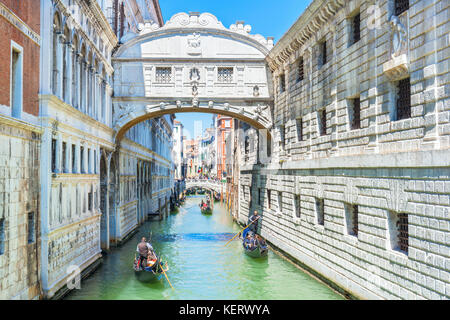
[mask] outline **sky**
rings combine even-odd
[[[181,12],[208,12],[216,16],[226,28],[237,21],[244,21],[252,26],[251,34],[260,34],[266,37],[273,36],[275,43],[283,36],[312,1],[308,0],[280,0],[276,1],[262,0],[159,0],[160,5],[165,23],[175,14]],[[202,121],[203,130],[211,126],[212,120],[212,114],[194,113],[180,113],[175,115],[178,121],[182,122],[184,126],[184,130],[189,132],[193,137],[195,130],[195,121]]]

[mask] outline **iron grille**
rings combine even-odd
[[[298,76],[297,81],[299,82],[303,80],[304,78],[304,62],[303,58],[300,58],[298,65]]]
[[[353,117],[351,127],[353,129],[360,129],[360,98],[356,98],[354,99],[353,100]]]
[[[409,236],[408,231],[408,215],[404,213],[400,213],[402,214],[399,214],[398,229],[399,234],[398,238],[399,242],[398,245],[401,251],[408,253],[408,240]]]
[[[320,122],[321,120],[320,133],[322,135],[326,135],[327,131],[326,120],[326,109],[323,109],[320,113]]]
[[[398,16],[404,12],[409,9],[409,0],[395,0],[395,15]]]
[[[353,211],[353,215],[352,220],[353,226],[352,231],[355,236],[359,235],[358,234],[358,205],[353,205],[352,209]]]
[[[125,9],[124,4],[122,1],[120,8],[120,38],[124,35],[125,23]]]
[[[360,14],[358,13],[353,19],[352,28],[353,26],[353,43],[355,43],[359,41],[360,39]]]
[[[233,68],[231,67],[219,67],[218,70],[218,82],[225,83],[231,83],[233,80]]]
[[[170,83],[171,79],[171,67],[157,67],[156,70],[155,82],[158,83]]]
[[[293,209],[295,209],[296,217],[299,218],[301,217],[301,202],[300,195],[295,195],[295,206],[297,206]]]
[[[407,79],[400,80],[398,83],[398,88],[397,86],[398,91],[397,106],[397,120],[405,119],[411,117],[411,109],[410,86],[410,78],[405,78]]]
[[[6,219],[2,218],[0,220],[0,255],[4,254],[5,250],[5,220]]]
[[[71,152],[72,160],[72,173],[75,173],[75,156],[76,148],[75,144],[72,144],[72,154]]]
[[[271,207],[271,190],[267,190],[268,205],[269,210]]]
[[[36,242],[35,241],[35,230],[34,213],[32,212],[30,213],[28,213],[28,244]]]

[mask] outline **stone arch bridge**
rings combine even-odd
[[[187,179],[185,184],[185,188],[187,189],[194,188],[201,188],[205,189],[219,193],[222,193],[226,191],[226,185],[225,183],[213,180],[191,179]]]
[[[251,34],[251,26],[239,21],[227,28],[211,13],[180,13],[175,15],[161,27],[155,24],[141,25],[139,33],[128,33],[122,39],[123,43],[111,59],[115,69],[114,78],[113,118],[112,123],[115,130],[115,139],[118,143],[126,132],[135,125],[148,119],[181,112],[198,112],[227,115],[243,121],[258,129],[266,129],[268,139],[272,128],[272,110],[273,100],[270,93],[270,74],[265,58],[269,51],[273,46],[273,39],[256,34]]]

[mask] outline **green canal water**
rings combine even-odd
[[[167,220],[148,222],[142,225],[137,233],[127,242],[104,257],[103,263],[97,271],[81,283],[81,289],[72,291],[65,299],[123,300],[128,299],[175,299],[198,300],[223,299],[227,300],[252,299],[274,300],[279,299],[344,299],[328,287],[302,271],[289,262],[270,251],[266,259],[254,259],[244,254],[240,240],[232,241],[228,246],[224,246],[227,240],[240,230],[221,204],[215,203],[213,215],[208,216],[202,215],[198,204],[202,198],[198,196],[188,198],[183,206],[177,214],[172,214]],[[161,254],[168,262],[170,269],[167,274],[175,290],[173,290],[164,278],[154,283],[142,283],[136,279],[132,268],[137,243],[142,236],[147,236],[152,232],[152,244],[157,253]]]

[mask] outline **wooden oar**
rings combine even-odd
[[[164,270],[159,259],[158,258],[158,262],[161,269],[168,282],[172,289],[174,289],[169,280],[169,279]]]
[[[247,228],[261,217],[259,216],[258,218],[253,221],[248,225],[242,229],[232,238],[225,244],[225,246],[230,242],[244,230]]]

